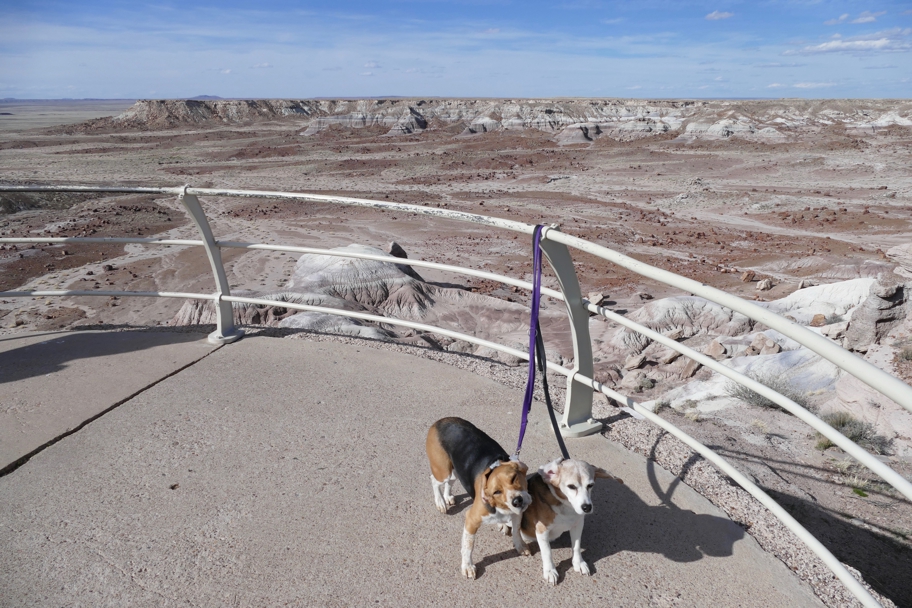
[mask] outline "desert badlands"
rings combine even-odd
[[[559,224],[561,230],[759,303],[839,343],[909,383],[912,374],[912,102],[881,100],[543,100],[397,99],[356,100],[149,100],[123,104],[112,117],[85,108],[43,117],[33,108],[16,107],[0,115],[0,184],[192,186],[337,194],[465,211],[531,223]],[[739,394],[723,378],[660,345],[593,316],[590,323],[598,380],[646,404],[731,460],[896,605],[912,605],[912,505],[789,415]],[[581,253],[574,260],[583,291],[603,305],[757,378],[773,381],[823,415],[842,416],[862,444],[907,478],[912,474],[912,415],[785,336],[691,294],[682,293]],[[223,251],[232,291],[414,320],[523,348],[528,322],[528,295],[499,284],[398,265],[325,256],[230,250]],[[373,209],[211,196],[202,200],[216,236],[225,239],[364,251],[473,267],[528,280],[531,261],[529,240],[479,226]],[[69,289],[212,291],[208,262],[201,250],[137,245],[5,245],[0,248],[0,290]],[[135,236],[195,239],[195,230],[174,198],[140,195],[0,193],[0,237]],[[0,298],[2,333],[70,328],[164,327],[203,332],[213,320],[213,310],[187,301],[108,298]],[[276,307],[237,307],[236,318],[251,330],[291,336],[333,334],[462,355],[513,368],[520,362],[461,341],[333,316],[291,311]],[[607,436],[663,462],[656,441],[605,399],[599,399],[594,413],[610,423]],[[573,355],[563,304],[545,299],[541,318],[550,357],[564,363]]]

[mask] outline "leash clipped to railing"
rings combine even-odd
[[[533,232],[533,285],[530,308],[529,371],[522,409],[520,430],[514,457],[518,458],[520,453],[528,421],[528,415],[530,411],[534,393],[536,370],[536,357],[538,362],[538,367],[542,377],[542,386],[548,412],[557,442],[560,448],[563,458],[568,459],[569,455],[558,426],[551,399],[547,379],[547,362],[544,345],[539,322],[539,314],[541,294],[541,251],[540,244],[543,225],[537,225]]]

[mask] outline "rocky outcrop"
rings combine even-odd
[[[409,266],[395,262],[408,256],[400,245],[391,242],[388,252],[370,246],[352,245],[335,250],[389,258],[389,262],[330,255],[305,254],[298,259],[291,278],[283,291],[270,293],[239,292],[235,295],[276,301],[274,307],[233,303],[235,323],[306,329],[384,339],[403,339],[414,336],[415,331],[392,325],[380,327],[348,317],[317,312],[301,312],[285,307],[282,303],[296,303],[348,311],[356,311],[386,317],[418,322],[525,349],[528,342],[529,310],[525,305],[450,287],[444,287],[426,282]],[[548,352],[558,360],[571,356],[573,351],[566,314],[559,308],[541,310],[540,319]],[[215,309],[211,302],[188,301],[172,320],[171,325],[210,324],[216,322]],[[485,352],[472,344],[468,350],[488,356]]]
[[[800,134],[802,129],[814,130],[840,123],[850,129],[869,130],[879,124],[912,127],[912,103],[901,101],[855,101],[848,105],[838,101],[765,100],[749,101],[710,100],[549,99],[399,99],[285,100],[142,100],[119,116],[95,120],[72,128],[77,131],[104,129],[148,129],[245,123],[293,119],[303,127],[301,135],[310,136],[334,125],[349,128],[382,127],[391,135],[411,134],[433,128],[465,125],[463,135],[476,135],[499,130],[537,130],[553,134],[560,143],[585,143],[605,136],[622,141],[671,133],[690,139],[721,139],[780,140]]]
[[[707,300],[696,296],[681,296],[650,301],[639,309],[628,315],[630,319],[660,333],[679,331],[680,337],[687,338],[701,334],[733,336],[749,332],[753,324],[748,318]],[[610,330],[597,338],[617,349],[638,353],[651,344],[652,340],[636,332],[623,328],[619,330]]]
[[[910,300],[910,288],[887,277],[883,277],[872,285],[868,296],[852,315],[851,322],[846,330],[843,346],[848,349],[866,353],[870,346],[876,344],[907,317],[912,307]]]
[[[899,265],[894,269],[894,273],[906,278],[912,278],[912,243],[892,247],[885,252],[886,256]]]

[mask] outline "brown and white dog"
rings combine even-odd
[[[574,570],[584,575],[590,575],[589,565],[583,560],[581,553],[581,537],[584,525],[584,517],[592,512],[591,492],[596,478],[607,478],[623,483],[621,479],[614,477],[607,472],[584,461],[571,459],[558,459],[540,467],[538,473],[528,477],[529,491],[532,497],[532,503],[521,516],[521,535],[513,533],[514,543],[518,535],[527,543],[537,539],[542,559],[544,580],[552,586],[558,582],[558,574],[552,559],[550,543],[566,531],[570,532],[573,553],[572,562]]]
[[[431,478],[434,500],[437,509],[443,513],[456,502],[452,494],[452,485],[457,478],[474,501],[466,514],[462,543],[462,556],[461,571],[466,578],[475,579],[476,571],[472,559],[475,535],[482,523],[507,524],[514,528],[520,528],[522,514],[532,501],[527,489],[527,466],[519,461],[512,461],[499,444],[468,421],[453,416],[436,421],[429,430],[426,442],[426,449],[432,473]],[[529,554],[519,535],[513,537],[514,548],[521,554]]]

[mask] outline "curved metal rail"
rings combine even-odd
[[[543,230],[543,246],[565,293],[545,288],[542,293],[565,302],[571,317],[576,358],[573,370],[547,361],[548,369],[568,377],[568,389],[578,384],[624,403],[704,456],[764,505],[832,570],[864,606],[880,606],[846,568],[815,538],[768,495],[715,452],[633,400],[593,380],[578,360],[586,354],[581,348],[581,326],[573,316],[581,310],[598,314],[664,345],[765,396],[815,429],[912,500],[912,484],[797,403],[743,374],[629,319],[583,299],[568,255],[554,244],[571,247],[605,259],[642,275],[708,299],[766,325],[799,342],[912,411],[912,389],[894,377],[813,332],[766,309],[706,285],[654,267],[614,251],[563,233],[553,226]],[[171,188],[64,186],[0,186],[0,191],[141,193],[176,195],[186,207],[201,234],[202,240],[177,239],[80,237],[56,238],[1,238],[0,243],[130,243],[171,246],[204,246],[212,265],[218,291],[213,294],[174,292],[132,292],[105,290],[44,290],[0,292],[5,297],[109,296],[163,297],[214,301],[218,311],[218,329],[209,339],[227,343],[243,335],[233,324],[231,303],[242,303],[324,313],[411,328],[473,343],[528,360],[525,352],[462,333],[416,322],[363,313],[259,298],[231,296],[218,250],[226,248],[320,254],[363,259],[434,269],[494,280],[523,289],[531,289],[530,283],[498,274],[444,264],[379,255],[301,247],[215,240],[196,195],[291,199],[395,210],[484,225],[530,234],[534,226],[524,223],[438,208],[344,197],[264,191],[248,191],[183,187]],[[569,396],[564,415],[564,431],[568,430]],[[591,363],[591,346],[587,344],[588,353]],[[574,274],[570,282],[567,272]]]

